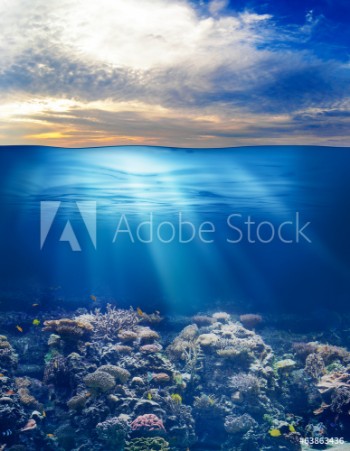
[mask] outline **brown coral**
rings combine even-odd
[[[261,315],[255,314],[243,314],[245,315],[240,315],[240,317],[239,318],[244,327],[250,330],[252,330],[256,328],[262,321],[262,319]]]
[[[64,340],[69,341],[76,341],[87,338],[93,331],[93,326],[87,322],[86,322],[64,318],[59,320],[53,320],[45,321],[43,330],[52,332],[61,336]]]

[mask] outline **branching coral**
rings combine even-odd
[[[140,318],[137,313],[133,309],[127,310],[117,309],[110,304],[107,304],[106,311],[104,314],[97,308],[94,313],[81,315],[75,318],[78,321],[91,324],[94,330],[94,337],[97,339],[101,339],[107,341],[115,341],[119,332],[122,330],[134,331],[136,325],[140,322]]]

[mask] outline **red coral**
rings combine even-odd
[[[139,416],[131,423],[131,429],[134,431],[144,430],[151,431],[161,431],[161,430],[165,432],[165,429],[162,420],[155,415],[153,414],[147,414]]]

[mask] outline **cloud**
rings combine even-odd
[[[4,101],[0,113],[0,131],[2,142],[13,142],[17,138],[18,142],[56,142],[75,145],[102,142],[141,142],[177,145],[215,146],[242,143],[281,139],[289,143],[299,132],[301,141],[332,139],[323,129],[321,139],[316,136],[320,123],[330,123],[326,112],[347,110],[349,96],[350,66],[334,59],[321,60],[306,45],[314,30],[322,21],[310,11],[305,17],[305,25],[298,30],[294,27],[279,27],[272,16],[251,11],[231,12],[225,0],[213,0],[207,6],[195,7],[185,0],[98,0],[50,0],[4,0],[0,7],[0,50],[2,57],[0,72],[0,92]],[[341,123],[338,128],[334,120],[329,129],[336,139],[349,142]],[[316,108],[324,113],[318,116],[309,112]],[[348,116],[342,116],[343,124]]]

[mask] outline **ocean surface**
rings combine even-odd
[[[0,181],[1,203],[0,238],[0,307],[7,309],[7,301],[22,308],[34,298],[44,302],[81,303],[92,293],[100,298],[118,300],[120,307],[135,304],[174,313],[192,313],[209,305],[233,305],[261,311],[307,312],[348,311],[350,290],[350,177],[350,150],[346,148],[274,146],[218,149],[186,149],[136,146],[75,149],[24,146],[0,147]],[[44,221],[50,206],[57,211],[49,226]],[[138,236],[136,227],[152,218],[152,237],[149,224],[144,224]],[[78,206],[86,212],[89,230]],[[76,244],[81,250],[71,250]]]

